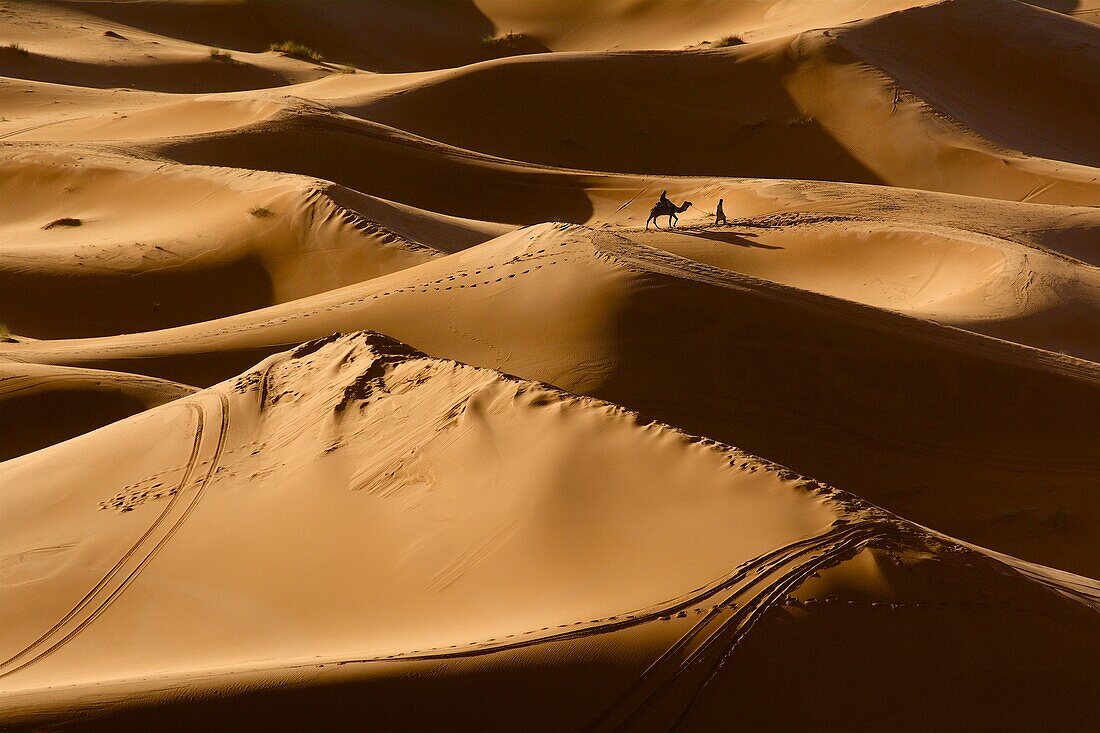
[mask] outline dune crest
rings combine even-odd
[[[712,441],[701,441],[616,407],[515,378],[430,357],[378,333],[323,338],[266,360],[237,378],[83,438],[4,464],[8,520],[21,529],[6,540],[20,549],[4,578],[4,605],[16,618],[41,621],[8,625],[0,681],[10,705],[32,720],[47,720],[102,681],[99,706],[125,716],[135,701],[154,710],[167,699],[139,680],[187,673],[207,680],[186,694],[200,701],[235,680],[243,662],[256,674],[308,665],[325,675],[352,661],[376,684],[399,660],[464,662],[492,652],[534,654],[553,645],[570,657],[598,641],[622,675],[642,648],[670,648],[616,700],[613,686],[591,693],[585,707],[604,701],[596,724],[688,717],[713,705],[721,685],[704,679],[704,697],[681,690],[699,665],[719,665],[755,619],[826,568],[844,569],[868,551],[937,575],[964,572],[995,598],[1001,583],[1030,584],[1025,575],[1002,581],[958,562],[967,553],[837,490]],[[35,470],[67,454],[88,456],[80,470],[100,478],[79,488]],[[140,464],[118,464],[134,433],[155,427],[164,439]],[[1078,625],[1077,601],[1037,590],[1026,593],[1040,607]],[[876,597],[876,572],[857,563],[841,585]],[[243,634],[244,613],[266,606],[265,623]],[[38,509],[62,499],[69,508],[63,521]],[[34,692],[46,682],[73,691],[62,695]],[[335,551],[347,559],[335,566],[325,561]],[[100,580],[85,591],[89,567]],[[279,593],[278,611],[265,598]],[[16,612],[32,602],[35,615]],[[117,709],[123,689],[131,701]]]
[[[1100,0],[12,0],[0,4],[0,728],[7,730],[429,730],[1092,731],[1100,715],[1094,680],[1100,679],[1100,135]]]

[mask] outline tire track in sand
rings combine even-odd
[[[223,394],[217,393],[221,413],[219,417],[220,426],[209,467],[191,494],[190,503],[181,500],[197,467],[206,431],[206,412],[200,403],[192,402],[186,405],[196,413],[196,427],[191,453],[184,474],[166,508],[108,572],[65,616],[22,650],[0,664],[0,679],[22,670],[60,649],[97,618],[123,593],[178,530],[191,514],[201,499],[210,480],[217,468],[225,445],[229,424],[229,399]],[[149,545],[158,529],[164,526],[163,535],[140,560],[131,567],[129,562],[138,556],[141,548]],[[16,666],[10,666],[52,641],[50,645]],[[184,506],[174,521],[166,522],[177,506]]]
[[[727,587],[721,598],[704,617],[658,657],[587,729],[597,731],[655,727],[674,731],[684,722],[707,686],[715,679],[729,657],[763,614],[776,605],[814,573],[849,556],[868,543],[885,538],[882,525],[857,524],[780,548],[754,561],[752,574],[739,573],[741,582]],[[666,720],[639,720],[660,701]],[[669,708],[680,710],[673,720],[667,720]],[[684,701],[669,704],[669,698]]]

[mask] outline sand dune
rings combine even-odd
[[[0,189],[6,204],[0,229],[0,309],[10,329],[24,336],[51,338],[130,332],[167,327],[256,309],[396,271],[439,255],[433,243],[447,250],[487,239],[498,227],[418,211],[351,192],[324,181],[249,172],[168,166],[87,152],[56,153],[36,146],[1,163],[4,174]],[[63,323],[38,306],[43,297],[69,313]]]
[[[8,2],[3,9],[5,46],[0,49],[0,70],[3,76],[45,82],[95,88],[127,88],[168,92],[211,92],[274,87],[321,77],[334,71],[312,61],[293,58],[274,53],[245,53],[213,48],[225,55],[213,55],[211,47],[103,21],[86,12],[98,4],[93,2],[60,3]],[[269,43],[287,39],[271,38]],[[267,51],[267,44],[256,51]]]
[[[773,70],[788,48],[786,41],[736,49],[675,55],[529,56],[474,65],[434,82],[413,76],[410,90],[378,89],[372,79],[363,81],[365,91],[383,96],[370,103],[337,80],[348,101],[332,96],[325,84],[298,86],[297,93],[321,97],[324,107],[298,106],[279,119],[145,145],[149,149],[180,162],[273,169],[329,179],[355,189],[419,205],[397,176],[382,179],[382,171],[418,171],[430,163],[433,176],[481,187],[488,173],[518,173],[515,160],[568,169],[581,168],[628,173],[816,179],[874,183],[1040,203],[1091,205],[1100,197],[1097,169],[1010,152],[969,131],[957,129],[916,98],[899,113],[894,90],[857,64],[803,63],[784,79]],[[506,203],[516,223],[584,216],[576,207],[559,207],[556,218],[519,208],[491,184],[484,195],[500,211]],[[560,187],[577,186],[577,173],[526,167],[526,177],[561,180]],[[457,113],[475,98],[495,110],[493,117]],[[821,35],[801,40],[806,55],[824,54]],[[476,218],[494,218],[492,213],[469,202],[471,208],[446,212]],[[725,84],[744,97],[727,100],[713,91]],[[597,119],[576,115],[573,106],[601,109]],[[349,158],[331,159],[320,152],[333,149],[348,150]],[[525,88],[522,100],[506,90]],[[759,63],[741,62],[758,51]],[[351,165],[368,158],[374,166]],[[471,149],[494,157],[472,156]]]
[[[816,27],[834,25],[919,4],[913,0],[837,0],[826,5],[786,0],[715,2],[612,0],[598,4],[579,0],[538,0],[531,2],[451,0],[413,4],[390,0],[366,4],[352,0],[329,2],[322,7],[302,0],[194,2],[187,0],[151,3],[124,3],[78,0],[54,3],[56,17],[95,28],[100,25],[139,35],[251,53],[263,52],[271,42],[293,37],[322,50],[333,60],[376,71],[413,71],[465,65],[493,57],[501,50],[485,40],[518,34],[525,41],[518,50],[590,50],[671,49],[717,41],[734,34],[754,39],[776,37]],[[430,33],[432,43],[424,43],[425,33]]]
[[[134,374],[0,361],[0,460],[5,460],[52,445],[194,392],[193,387]]]
[[[1000,609],[994,630],[1034,640],[1007,654],[992,633],[959,636],[965,650],[1013,660],[996,682],[1057,680],[1041,710],[1068,724],[1080,721],[1081,677],[1051,667],[1043,650],[1067,654],[1087,670],[1079,642],[1096,639],[1095,588],[1081,601],[1045,591],[1069,580],[1036,583],[995,560],[945,542],[847,495],[735,450],[652,423],[619,408],[488,371],[430,358],[385,336],[363,334],[308,343],[216,387],[91,435],[4,465],[5,481],[20,488],[7,499],[19,554],[5,577],[5,606],[18,621],[6,629],[0,683],[16,720],[43,722],[94,705],[104,724],[172,724],[177,699],[224,724],[262,702],[262,714],[338,726],[369,705],[373,722],[413,728],[443,724],[436,706],[473,685],[488,697],[533,674],[551,658],[558,668],[596,657],[601,674],[547,685],[532,699],[459,712],[447,725],[478,720],[505,727],[564,693],[575,701],[541,719],[546,727],[710,725],[751,703],[763,679],[723,669],[727,651],[763,616],[813,640],[805,657],[823,652],[821,626],[852,604],[870,636],[946,626],[954,631],[935,643],[942,654],[965,628],[970,604]],[[165,438],[138,461],[124,461],[135,434],[153,429]],[[97,480],[80,484],[40,469],[67,460]],[[950,720],[1003,719],[1006,708],[985,701]],[[905,682],[938,672],[927,650],[902,677]],[[897,715],[883,704],[857,716],[871,725]],[[409,716],[394,704],[415,690],[422,710]],[[449,671],[431,683],[422,679],[432,662],[446,660]],[[829,727],[842,723],[842,710],[814,712]],[[832,670],[828,662],[809,675],[823,683]],[[771,631],[755,632],[748,642],[775,642]],[[353,694],[362,701],[333,708],[329,703]],[[775,720],[766,710],[755,710],[745,720]],[[887,684],[885,700],[901,698],[901,688]],[[65,514],[40,509],[60,502]],[[293,684],[271,689],[276,676]]]
[[[1100,472],[1092,447],[1098,416],[1096,364],[1019,347],[710,267],[583,227],[544,225],[522,230],[452,256],[365,283],[264,311],[158,333],[8,347],[15,358],[137,371],[200,385],[225,379],[264,353],[336,331],[370,328],[390,333],[423,350],[607,399],[666,422],[772,458],[799,471],[846,487],[903,515],[981,544],[1052,565],[1095,575],[1096,566],[1085,549],[1097,518],[1090,488]],[[873,405],[887,394],[888,403],[854,411],[853,404]],[[1073,517],[1071,526],[1061,526],[1062,513]]]
[[[888,222],[842,217],[821,219],[792,217],[785,225],[766,220],[723,228],[680,229],[662,232],[624,233],[635,241],[734,271],[927,319],[1027,345],[1100,361],[1100,347],[1094,335],[1100,322],[1100,271],[1007,239],[950,227],[936,229],[928,222],[908,228],[896,218]]]
[[[994,142],[1034,155],[1092,166],[1100,165],[1100,140],[1085,132],[1096,127],[1094,98],[1100,94],[1100,79],[1094,70],[1100,65],[1100,29],[1027,5],[994,0],[946,2],[899,12],[841,29],[836,35],[839,44],[896,80],[905,89],[921,97],[938,110]]]
[[[0,4],[0,724],[14,730],[715,730],[737,725],[752,730],[1092,730],[1100,665],[1100,455],[1100,164],[1097,0],[433,0],[17,0]],[[685,204],[678,221],[647,222],[660,193]],[[289,54],[268,49],[286,40],[309,47]]]

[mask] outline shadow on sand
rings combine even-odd
[[[677,229],[664,230],[687,236],[695,237],[728,244],[732,244],[744,247],[774,250],[784,249],[780,246],[770,245],[751,241],[745,237],[754,237],[758,235],[747,233],[740,234],[732,232],[701,229]]]

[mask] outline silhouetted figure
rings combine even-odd
[[[723,199],[719,199],[715,215],[715,225],[722,224],[726,224],[727,222],[723,207]]]
[[[683,212],[692,205],[692,202],[687,201],[677,207],[662,194],[662,198],[651,210],[650,217],[647,219],[646,226],[647,231],[651,220],[657,228],[656,218],[660,216],[669,216],[669,227],[674,227],[678,219],[677,214]]]

